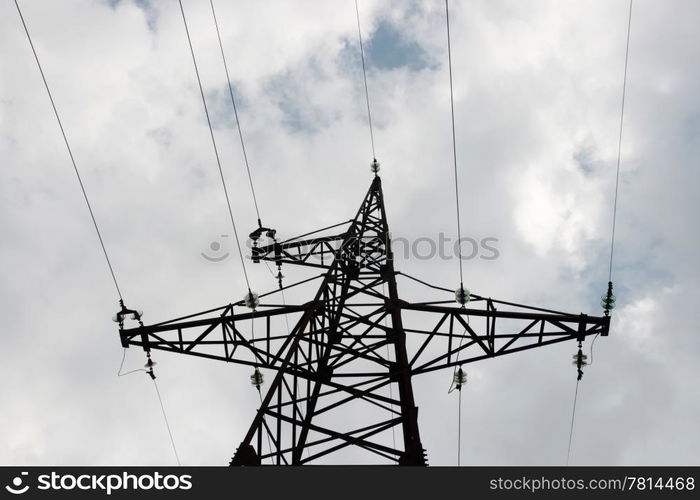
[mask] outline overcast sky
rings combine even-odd
[[[480,295],[578,313],[602,314],[598,300],[606,288],[628,1],[454,1],[451,7],[455,109],[463,234],[476,239],[496,237],[499,258],[465,260],[465,285]],[[0,4],[0,314],[2,318],[0,441],[1,464],[173,464],[174,459],[152,384],[144,374],[116,377],[122,354],[115,323],[117,297],[47,97],[13,2]],[[21,4],[128,305],[144,310],[147,324],[239,300],[245,291],[240,263],[232,257],[215,264],[201,257],[216,240],[220,255],[234,250],[228,216],[177,1],[153,1],[23,0]],[[618,308],[614,311],[610,336],[596,340],[593,365],[586,370],[579,395],[571,464],[698,464],[700,460],[699,320],[698,203],[700,138],[700,2],[636,0],[633,11],[614,273]],[[353,1],[218,1],[216,6],[263,221],[288,237],[351,218],[369,187],[371,154]],[[360,1],[376,145],[391,230],[396,238],[456,236],[444,2]],[[564,464],[576,373],[570,362],[576,344],[567,343],[465,366],[471,380],[463,393],[462,462],[470,464]],[[225,465],[241,440],[258,406],[247,368],[156,352],[158,379],[183,464]],[[208,2],[183,1],[241,234],[255,228],[255,217]],[[452,373],[442,372],[414,380],[422,437],[431,464],[456,464],[457,395],[447,393]],[[457,260],[397,256],[396,268],[448,288],[459,284]],[[277,286],[266,268],[248,264],[253,288],[261,292]],[[143,351],[128,350],[125,368],[142,366]],[[289,281],[308,276],[303,270],[286,268]],[[401,283],[404,296],[419,294],[413,285]]]

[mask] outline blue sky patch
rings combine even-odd
[[[594,156],[592,148],[583,146],[577,149],[573,154],[573,159],[578,168],[582,171],[583,175],[590,176],[599,165]]]
[[[395,26],[387,21],[381,21],[377,28],[365,43],[367,65],[382,70],[390,70],[404,67],[415,72],[430,66],[429,59],[424,49],[417,43],[402,36]]]

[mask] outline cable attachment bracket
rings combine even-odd
[[[130,319],[138,321],[140,327],[144,326],[142,321],[143,311],[130,309],[124,305],[124,302],[121,298],[119,301],[120,309],[112,318],[113,321],[119,324],[119,330],[123,329],[125,319]]]
[[[258,244],[258,240],[264,235],[275,242],[276,230],[271,228],[263,227],[259,218],[258,221],[259,227],[249,234],[249,238],[251,239],[252,243],[252,253],[251,258],[254,263],[260,263],[260,252]]]

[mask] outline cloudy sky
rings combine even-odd
[[[465,260],[465,285],[481,295],[573,312],[600,314],[599,299],[606,287],[628,1],[456,1],[451,9],[456,126],[463,234],[476,239],[495,237],[500,258]],[[152,384],[143,373],[117,378],[122,351],[112,319],[118,299],[13,1],[0,4],[0,313],[2,317],[0,455],[1,464],[173,464],[174,459]],[[128,305],[144,310],[146,322],[155,322],[239,300],[245,291],[240,263],[232,257],[213,264],[200,256],[216,241],[222,253],[234,250],[228,216],[177,1],[25,1],[21,4]],[[593,365],[587,369],[580,389],[571,463],[576,464],[698,464],[700,460],[699,320],[698,203],[700,139],[700,2],[637,0],[633,11],[614,274],[618,303],[609,337],[596,340]],[[264,223],[291,237],[353,216],[371,180],[371,155],[353,1],[277,1],[217,2],[217,12]],[[392,234],[408,239],[456,237],[444,6],[441,1],[360,0],[376,146]],[[463,393],[462,462],[470,464],[563,464],[566,455],[576,370],[569,364],[576,345],[564,344],[466,366],[471,381]],[[248,381],[249,369],[156,352],[158,379],[183,464],[226,464],[255,413],[257,396]],[[237,221],[243,234],[255,227],[255,217],[208,2],[185,0],[184,4]],[[431,464],[456,464],[457,394],[446,394],[452,373],[442,372],[414,380],[422,437]],[[448,288],[459,285],[457,260],[398,255],[396,268]],[[260,292],[277,286],[266,268],[249,264],[252,286]],[[124,367],[141,367],[144,353],[129,349]],[[304,270],[285,269],[289,280],[305,278]],[[400,293],[417,295],[410,283]]]

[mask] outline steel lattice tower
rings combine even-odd
[[[125,329],[124,320],[134,311],[124,308],[118,313],[122,346],[140,346],[147,352],[154,349],[232,362],[275,372],[251,425],[231,461],[231,465],[257,465],[263,463],[300,466],[352,446],[401,465],[425,465],[427,461],[419,434],[418,413],[412,386],[413,376],[519,351],[571,340],[581,342],[587,335],[608,335],[610,317],[566,313],[501,301],[472,294],[466,308],[448,299],[447,290],[398,273],[394,268],[380,177],[376,175],[357,213],[341,232],[329,236],[301,237],[254,247],[252,260],[322,268],[321,283],[310,301],[294,305],[270,305],[265,298],[277,292],[261,295],[261,304],[254,310],[247,309],[243,301],[158,324],[137,326]],[[400,275],[442,292],[439,301],[412,303],[399,298],[396,278]],[[400,428],[395,446],[385,444],[379,437]],[[286,316],[293,320],[289,331],[275,323]],[[361,405],[363,412],[351,411]]]

